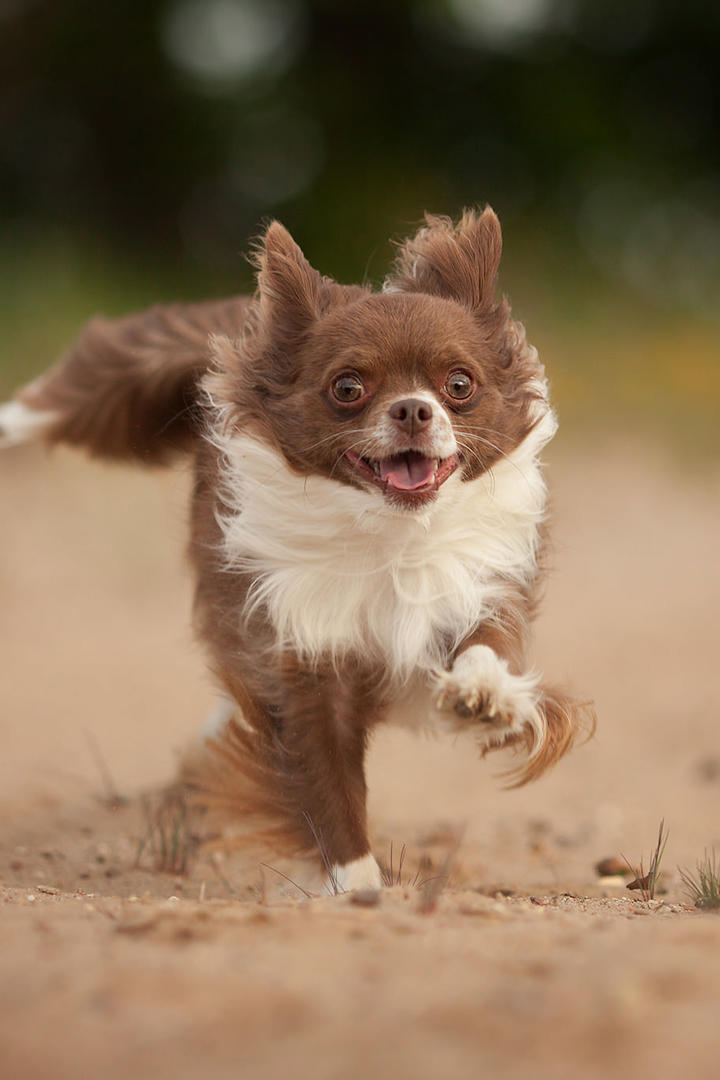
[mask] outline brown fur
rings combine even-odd
[[[545,720],[547,732],[546,740],[540,748],[536,747],[530,732],[524,732],[516,741],[504,745],[522,754],[524,761],[503,773],[510,787],[518,787],[536,779],[568,751],[579,737],[586,739],[594,734],[596,720],[592,702],[575,699],[562,689],[555,687],[541,687],[538,706]],[[530,590],[518,590],[499,610],[493,619],[482,624],[460,646],[458,654],[473,645],[482,644],[490,647],[501,657],[507,661],[511,672],[521,674],[526,668],[531,622],[537,609],[540,580],[538,579]]]
[[[48,442],[81,446],[95,456],[113,459],[132,458],[146,464],[160,464],[179,451],[193,449],[198,439],[198,385],[210,362],[209,335],[215,332],[238,335],[248,301],[243,297],[230,300],[183,305],[158,305],[145,312],[114,320],[97,317],[88,324],[55,368],[19,393],[19,400],[34,409],[55,411],[59,417],[46,436]]]
[[[341,287],[312,268],[282,225],[272,223],[257,257],[259,293],[246,321],[242,343],[220,339],[215,342],[216,369],[204,382],[214,401],[222,403],[227,424],[256,431],[279,448],[300,474],[320,473],[358,484],[354,473],[339,461],[336,441],[328,438],[329,430],[341,435],[353,410],[315,407],[319,386],[325,385],[331,373],[349,366],[360,371],[370,386],[382,380],[383,392],[375,407],[380,411],[406,377],[408,353],[412,355],[416,372],[434,389],[441,373],[454,365],[472,370],[483,390],[481,399],[459,412],[468,425],[476,424],[481,409],[483,427],[493,433],[494,446],[475,446],[469,456],[466,478],[473,478],[519,444],[532,427],[531,412],[537,396],[530,380],[542,371],[526,349],[523,328],[511,320],[507,301],[495,302],[495,283],[501,248],[499,225],[490,209],[478,217],[466,213],[454,235],[448,220],[428,217],[428,227],[402,250],[391,285],[398,291],[379,296],[361,287]],[[416,245],[431,269],[418,272],[427,290],[407,275]],[[452,263],[452,235],[461,256],[459,268]]]
[[[538,751],[528,734],[525,748],[528,755],[533,754],[526,761],[506,774],[510,787],[518,787],[538,778],[561,757],[565,755],[579,738],[589,739],[595,731],[596,721],[594,708],[591,702],[576,699],[560,688],[542,687],[538,706],[544,716],[548,734]]]
[[[427,217],[427,225],[401,247],[387,293],[379,295],[359,286],[344,287],[314,271],[283,226],[273,222],[257,250],[258,291],[252,302],[243,298],[198,305],[160,307],[116,321],[95,320],[84,330],[59,366],[20,395],[29,407],[58,412],[47,441],[83,446],[97,456],[159,462],[181,448],[196,455],[189,552],[196,576],[196,625],[218,680],[239,706],[236,718],[205,753],[187,758],[184,777],[189,786],[248,825],[251,836],[293,853],[321,849],[330,863],[345,864],[368,852],[363,761],[369,732],[383,717],[392,693],[381,663],[362,654],[311,665],[300,656],[274,649],[273,631],[263,611],[245,608],[253,576],[225,566],[217,514],[219,499],[219,450],[200,436],[207,421],[228,431],[251,431],[281,451],[291,468],[301,476],[320,474],[358,488],[364,484],[345,456],[359,423],[367,424],[411,385],[441,395],[447,371],[457,368],[470,373],[477,390],[467,402],[445,402],[464,453],[463,480],[473,480],[519,444],[532,429],[542,369],[504,299],[497,302],[495,289],[502,239],[496,217],[488,208],[482,214],[466,213],[456,227],[445,218]],[[516,589],[492,621],[479,624],[457,651],[479,643],[490,645],[518,674],[525,669],[528,628],[534,612],[537,582]],[[567,752],[583,723],[584,708],[559,692],[545,688],[540,699],[549,734],[542,750],[512,774],[516,784],[533,779]],[[334,377],[349,368],[360,374],[368,393],[361,403],[339,404],[327,390]],[[521,749],[535,750],[523,735]]]
[[[191,531],[190,555],[197,569],[196,624],[198,634],[208,647],[213,671],[233,699],[239,702],[243,725],[235,724],[212,741],[215,753],[204,757],[194,755],[184,769],[185,779],[203,800],[207,797],[232,820],[248,822],[247,843],[269,842],[273,848],[291,854],[309,853],[321,846],[332,862],[352,860],[368,850],[365,808],[364,757],[368,735],[383,703],[376,693],[377,673],[354,660],[340,673],[331,665],[312,671],[294,655],[273,652],[270,628],[260,615],[240,634],[237,613],[242,607],[252,580],[224,569],[220,552],[220,531],[215,515],[216,451],[206,446],[199,455]]]

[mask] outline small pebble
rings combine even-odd
[[[707,756],[699,761],[697,765],[697,773],[700,779],[708,783],[712,783],[720,780],[720,757],[714,756]]]
[[[612,877],[619,876],[624,877],[629,873],[629,869],[624,860],[617,856],[610,856],[601,859],[595,865],[595,872],[600,877]]]

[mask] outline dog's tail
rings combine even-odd
[[[209,339],[214,333],[239,338],[248,301],[242,297],[194,304],[159,305],[141,313],[114,320],[97,317],[86,326],[57,365],[46,374],[19,391],[14,400],[0,406],[0,448],[36,439],[49,444],[63,443],[84,448],[93,455],[112,459],[132,459],[149,464],[163,463],[175,452],[190,449],[198,435],[198,382],[210,364]]]

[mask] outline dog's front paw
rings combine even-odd
[[[453,730],[471,730],[484,747],[498,746],[522,736],[524,730],[529,727],[536,731],[543,721],[538,708],[537,677],[531,674],[517,675],[510,672],[506,661],[502,659],[488,646],[476,645],[469,648],[458,656],[452,668],[434,675],[434,703],[436,708],[449,722]]]
[[[382,885],[382,877],[380,869],[375,859],[371,853],[345,864],[336,864],[329,875],[325,885],[325,891],[331,894],[348,892],[360,890],[379,890]]]

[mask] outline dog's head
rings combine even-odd
[[[278,223],[271,224],[257,253],[258,289],[242,343],[216,342],[218,369],[209,381],[210,392],[223,411],[226,424],[253,431],[279,448],[292,467],[304,475],[319,473],[342,483],[374,491],[395,507],[412,510],[428,506],[451,475],[470,481],[520,444],[545,411],[544,378],[535,350],[526,345],[522,327],[511,319],[508,303],[494,297],[501,249],[499,220],[489,207],[481,214],[466,212],[456,227],[444,218],[428,217],[425,227],[401,246],[394,270],[381,294],[362,287],[343,287],[313,269],[287,231]]]

